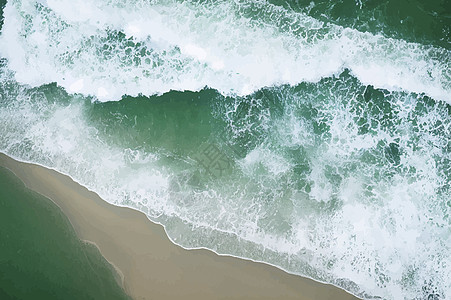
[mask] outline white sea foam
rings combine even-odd
[[[324,77],[339,73],[346,67],[364,83],[385,89],[424,93],[438,100],[451,101],[450,66],[450,54],[448,50],[419,45],[322,23],[305,15],[271,5],[265,1],[217,1],[200,4],[194,1],[138,1],[134,2],[81,0],[50,0],[43,3],[29,0],[19,1],[9,1],[4,11],[5,19],[1,39],[0,54],[6,57],[19,82],[35,86],[54,81],[71,92],[93,95],[102,101],[119,99],[124,95],[152,95],[174,90],[199,90],[206,86],[217,89],[224,94],[247,95],[263,87],[285,83],[294,84],[305,81],[315,82]],[[122,32],[125,36],[117,37],[116,32]]]
[[[122,149],[98,132],[89,122],[84,111],[84,102],[74,100],[69,104],[47,104],[46,94],[18,85],[6,77],[11,73],[3,70],[1,81],[6,86],[15,86],[15,94],[8,95],[15,101],[1,102],[0,119],[3,129],[0,139],[0,150],[17,158],[49,166],[72,177],[112,203],[136,208],[166,225],[171,238],[187,247],[207,247],[221,253],[232,254],[272,263],[291,271],[340,285],[356,292],[393,299],[412,299],[423,293],[422,288],[430,279],[443,295],[449,295],[446,284],[450,274],[449,257],[449,225],[443,216],[444,212],[434,206],[439,203],[437,188],[445,183],[429,154],[444,155],[443,144],[447,139],[429,130],[441,116],[439,110],[423,116],[421,139],[417,145],[420,150],[413,150],[408,132],[409,101],[399,95],[401,124],[397,136],[379,127],[376,133],[360,134],[355,128],[354,115],[332,100],[330,105],[321,105],[332,134],[318,143],[309,120],[293,113],[284,114],[275,126],[264,126],[265,139],[237,164],[242,173],[216,185],[212,181],[202,190],[182,186],[181,190],[170,185],[181,174],[160,164],[161,155],[157,152],[151,153],[138,149]],[[377,173],[390,171],[391,165],[379,166],[362,161],[360,154],[374,149],[379,142],[386,143],[398,138],[403,152],[400,164],[407,169],[414,167],[416,171],[412,176],[401,173],[389,179],[377,178]],[[291,176],[295,165],[284,153],[284,149],[297,149],[304,147],[310,166],[303,175]],[[292,113],[307,97],[291,93],[284,95]],[[329,202],[337,196],[343,204],[330,215],[320,207]],[[339,185],[328,176],[331,166],[340,168],[343,179]],[[295,185],[298,177],[311,183],[311,191],[303,190]],[[272,147],[270,141],[275,138],[282,149]],[[343,283],[340,278],[354,282],[359,288]],[[248,134],[254,128],[243,126],[238,128]],[[353,163],[359,167],[353,171],[345,171]],[[372,194],[368,195],[365,187],[372,184]],[[335,97],[346,97],[334,91]],[[322,93],[319,86],[315,93]]]
[[[124,94],[147,94],[162,93],[172,89],[197,90],[207,85],[225,94],[248,94],[259,88],[283,83],[314,82],[348,68],[361,82],[389,89],[423,92],[437,99],[450,100],[449,52],[320,23],[306,16],[289,12],[260,1],[253,2],[264,13],[250,18],[250,1],[217,2],[203,6],[189,2],[163,1],[148,2],[47,0],[37,9],[32,1],[9,1],[5,13],[5,24],[1,35],[0,53],[8,59],[8,66],[13,72],[1,70],[1,82],[17,90],[1,102],[0,120],[3,127],[0,136],[0,150],[21,159],[46,165],[71,176],[112,203],[141,209],[154,219],[165,221],[171,237],[183,245],[193,247],[205,246],[216,251],[270,262],[291,271],[343,286],[353,291],[393,299],[420,297],[430,282],[445,296],[451,295],[447,281],[451,276],[449,242],[449,205],[443,204],[445,193],[438,199],[438,190],[448,183],[432,157],[451,158],[446,151],[449,140],[449,126],[442,135],[435,133],[439,122],[450,118],[435,109],[419,118],[420,132],[412,145],[413,125],[409,120],[415,101],[415,96],[393,93],[390,97],[400,121],[394,133],[378,126],[373,133],[362,134],[354,121],[359,117],[343,106],[354,94],[338,93],[351,87],[339,85],[331,95],[315,86],[313,94],[298,95],[291,92],[282,96],[290,106],[275,124],[267,112],[258,115],[260,142],[238,162],[238,175],[216,185],[211,181],[202,189],[182,185],[179,191],[170,184],[177,182],[180,171],[161,166],[159,152],[149,153],[141,149],[123,149],[98,132],[85,116],[82,101],[65,104],[47,104],[46,96],[14,81],[33,86],[55,81],[71,93],[95,95],[99,100],[117,100]],[[329,128],[328,136],[317,137],[313,123],[295,111],[303,100],[327,98],[334,106],[323,105],[320,109]],[[378,157],[385,166],[363,161],[362,153],[372,153],[379,143],[389,144],[395,140],[402,151],[398,162],[402,171],[390,173],[395,166]],[[237,138],[252,133],[256,121],[251,119],[236,123],[231,119],[225,119]],[[308,162],[300,174],[294,175],[296,164],[286,152],[303,150]],[[293,22],[291,31],[278,28],[281,15]],[[235,102],[225,116],[236,114],[237,106]],[[345,284],[340,279],[350,280],[360,287]],[[337,173],[342,177],[338,183],[332,179]],[[337,201],[341,206],[327,211]]]

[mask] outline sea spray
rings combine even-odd
[[[444,100],[449,100],[449,51],[439,47],[412,43],[321,22],[305,14],[260,1],[181,2],[177,1],[130,2],[71,2],[49,1],[10,1],[5,11],[5,25],[2,30],[0,86],[0,150],[16,158],[41,164],[67,174],[111,203],[132,207],[145,212],[152,220],[163,223],[172,241],[189,248],[206,247],[219,253],[239,256],[273,264],[290,272],[334,284],[364,298],[446,299],[451,293],[446,281],[451,277],[450,258],[451,107]]]
[[[325,77],[340,74],[346,67],[364,83],[378,87],[426,94],[440,100],[450,101],[450,51],[440,48],[410,43],[321,22],[301,13],[297,13],[262,1],[223,1],[199,3],[195,1],[138,1],[127,5],[121,1],[53,1],[38,2],[29,1],[10,1],[4,9],[5,21],[2,31],[1,55],[8,59],[9,67],[14,70],[16,81],[34,86],[55,82],[70,92],[96,96],[101,101],[120,99],[122,95],[159,94],[172,90],[199,90],[207,86],[229,95],[246,95],[266,86],[286,83],[294,85],[304,81],[316,82]]]

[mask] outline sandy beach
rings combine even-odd
[[[322,284],[306,278],[289,274],[272,266],[232,257],[220,256],[208,250],[186,250],[172,243],[168,238],[162,226],[152,223],[143,213],[130,209],[110,205],[96,194],[76,183],[69,177],[40,166],[16,161],[6,155],[0,154],[0,166],[6,167],[14,173],[31,189],[51,199],[68,218],[80,239],[95,244],[103,255],[117,269],[125,291],[134,299],[338,299],[358,299],[344,291],[331,285]]]

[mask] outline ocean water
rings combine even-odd
[[[449,299],[451,295],[451,62],[450,42],[451,10],[447,1],[324,1],[226,0],[222,1],[134,0],[8,0],[4,9],[0,41],[0,151],[18,159],[40,164],[68,175],[112,204],[131,207],[145,212],[151,220],[163,224],[171,240],[187,248],[208,248],[220,253],[266,262],[292,273],[331,283],[365,299]]]

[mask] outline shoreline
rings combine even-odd
[[[228,255],[220,255],[211,250],[204,248],[186,249],[176,244],[167,236],[163,226],[153,222],[143,213],[131,208],[109,204],[95,193],[75,182],[68,176],[36,164],[18,161],[0,152],[0,165],[12,171],[27,187],[52,200],[67,217],[81,240],[95,245],[103,256],[115,269],[125,291],[134,299],[145,299],[159,297],[166,299],[174,299],[182,297],[186,299],[274,299],[278,298],[289,299],[359,299],[340,288],[287,272],[276,266],[266,263]]]

